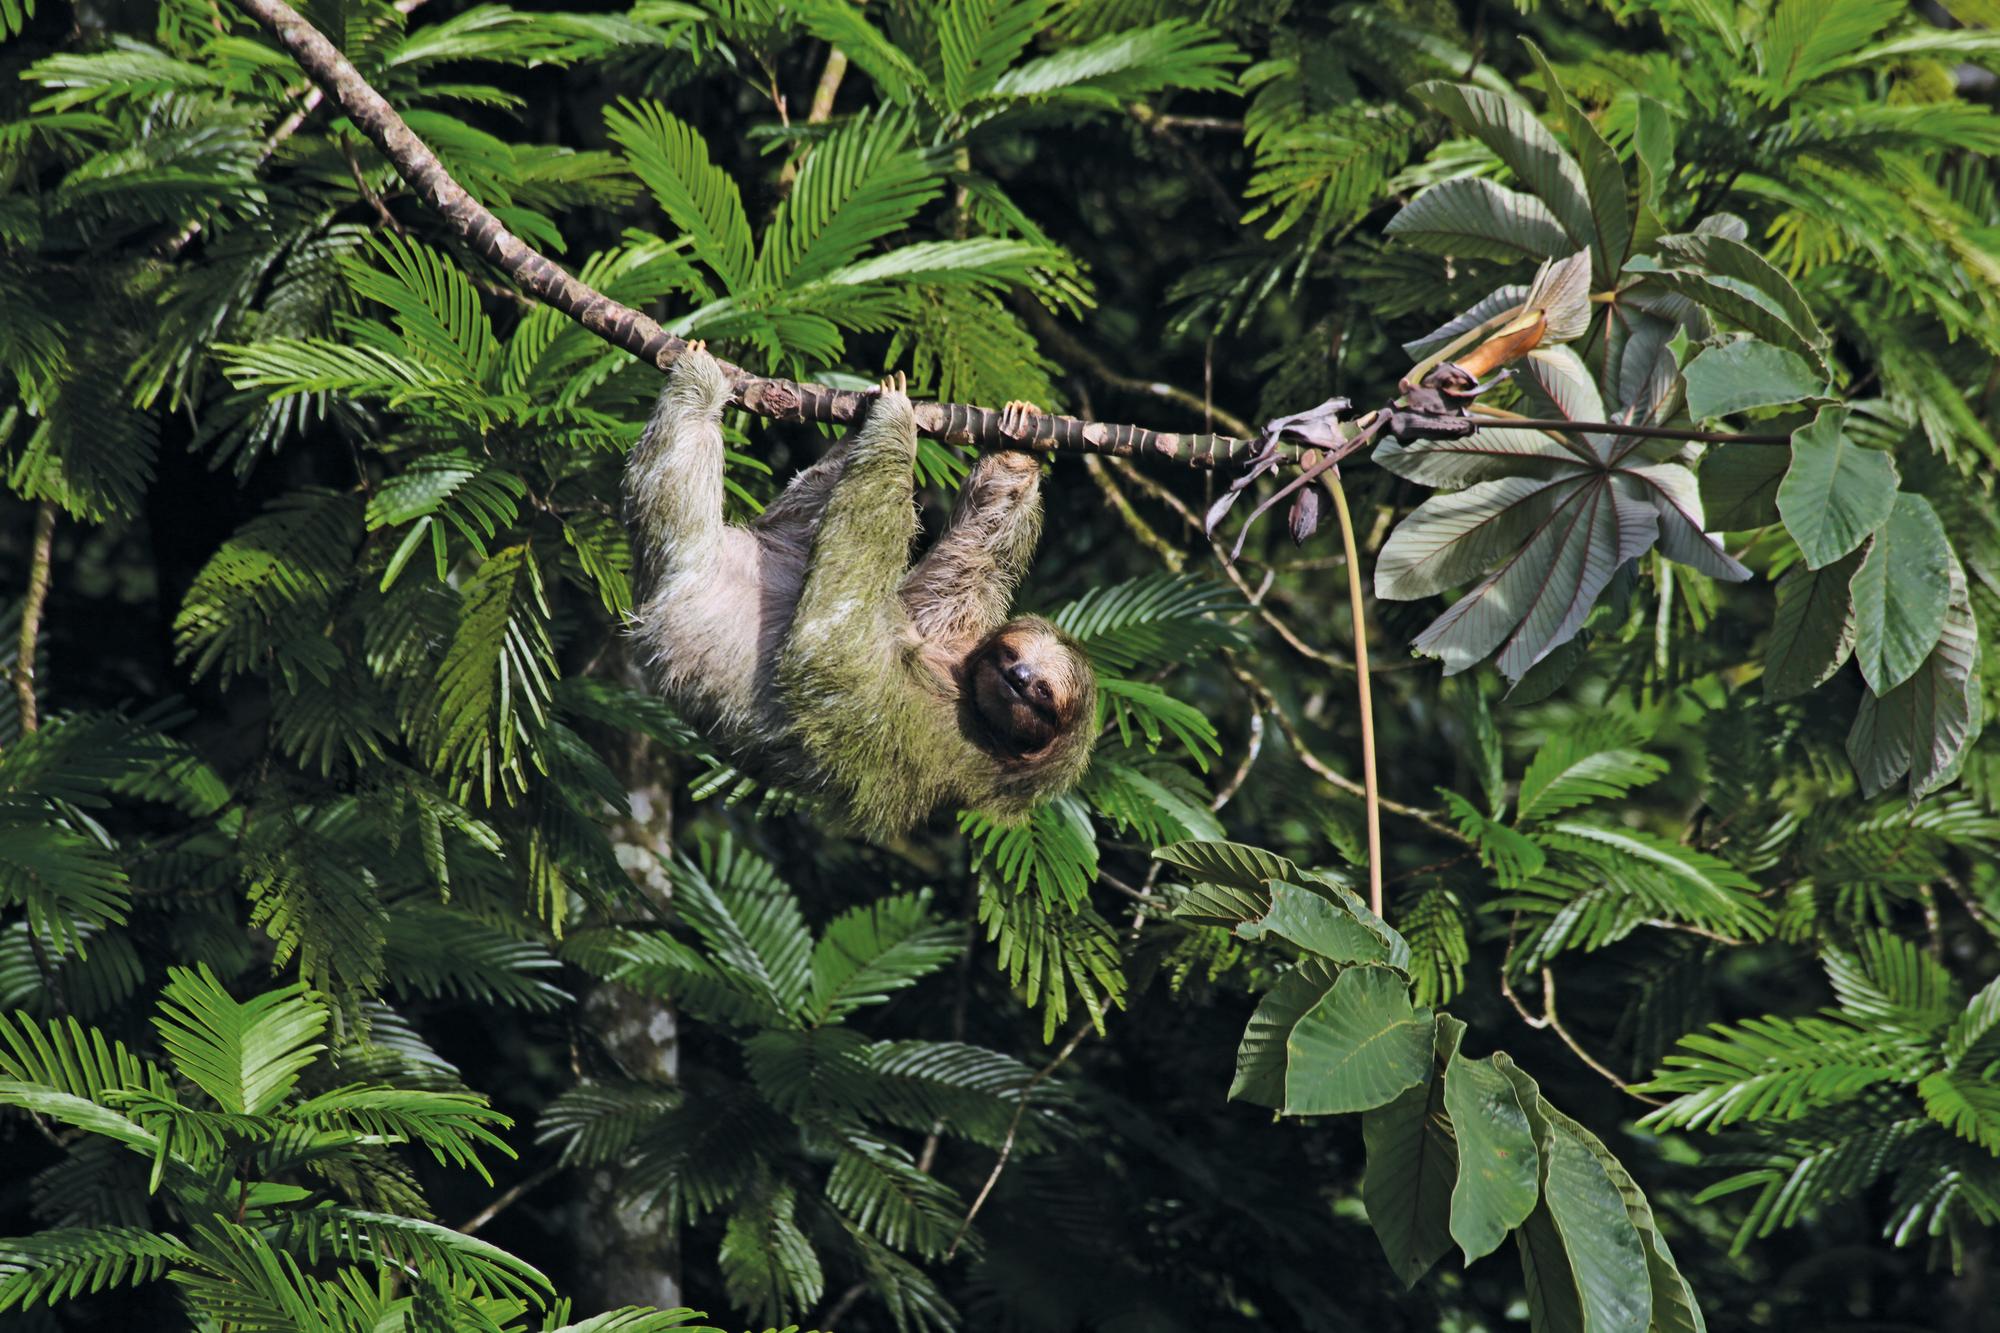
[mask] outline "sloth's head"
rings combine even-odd
[[[1080,771],[1096,732],[1096,690],[1092,668],[1082,649],[1048,622],[1037,617],[1021,617],[1005,623],[978,645],[966,660],[966,694],[985,747],[1003,761]]]

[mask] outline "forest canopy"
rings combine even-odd
[[[2000,10],[1982,0],[1390,0],[613,0],[560,8],[447,0],[0,0],[0,940],[0,1320],[25,1330],[910,1330],[1996,1328],[2000,1222],[2000,776],[1984,650],[1999,622]],[[669,365],[698,340],[730,365],[725,511],[751,521],[903,372],[916,404],[918,503],[936,533],[980,448],[1031,446],[1047,459],[1040,551],[1016,598],[1088,655],[1097,743],[1081,782],[1018,822],[946,808],[909,834],[862,837],[818,791],[785,789],[665,701],[629,628],[639,576],[620,483]]]

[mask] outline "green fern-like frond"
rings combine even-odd
[[[1101,674],[1098,683],[1102,708],[1127,748],[1139,744],[1156,751],[1169,733],[1177,739],[1202,772],[1207,772],[1210,757],[1221,753],[1221,740],[1213,724],[1204,713],[1150,682]]]
[[[812,943],[796,900],[768,863],[724,837],[703,842],[694,859],[680,854],[669,867],[680,915],[702,939],[718,968],[739,986],[758,996],[774,1014],[796,1021],[811,992]]]
[[[131,891],[125,867],[96,838],[54,822],[16,823],[0,818],[0,904],[21,909],[34,936],[48,942],[59,955],[83,948],[90,928],[121,924],[127,919]]]
[[[1241,598],[1226,585],[1203,576],[1159,573],[1097,587],[1057,610],[1051,618],[1063,630],[1079,641],[1101,667],[1120,674],[1185,662],[1246,644],[1241,631],[1220,617],[1242,610]]]
[[[1464,969],[1470,957],[1466,912],[1456,893],[1438,885],[1424,890],[1393,914],[1399,930],[1410,946],[1410,972],[1417,1004],[1435,1006],[1447,1005],[1464,987]]]
[[[1908,1076],[1908,1066],[1881,1036],[1840,1017],[1792,1019],[1769,1015],[1734,1025],[1715,1024],[1707,1032],[1687,1035],[1645,1090],[1675,1097],[1674,1102],[1646,1116],[1645,1123],[1662,1127],[1722,1127],[1739,1121],[1788,1120],[1824,1105],[1850,1098],[1877,1085],[1901,1081]]]
[[[35,9],[35,0],[0,0],[0,37],[12,37],[19,34],[34,15]]]
[[[170,969],[154,1023],[174,1067],[231,1114],[264,1115],[284,1100],[296,1086],[298,1075],[327,1047],[318,1040],[328,1025],[328,1012],[298,983],[239,1002],[230,997],[214,974],[204,966],[196,970]]]
[[[70,1018],[42,1024],[22,1014],[11,1019],[0,1013],[0,1077],[107,1105],[121,1092],[142,1089],[161,1091],[167,1086],[163,1074],[156,1066],[129,1051],[123,1044]]]
[[[1722,859],[1647,832],[1565,820],[1548,825],[1536,835],[1543,847],[1568,854],[1573,863],[1581,863],[1610,886],[1634,897],[1653,913],[1721,933],[1755,939],[1769,935],[1775,921],[1772,911],[1761,899],[1757,883]]]
[[[869,1114],[905,1129],[923,1133],[941,1125],[942,1132],[998,1149],[1013,1127],[1018,1149],[1030,1153],[1048,1145],[1061,1128],[1064,1112],[1072,1107],[1072,1099],[1059,1082],[1046,1079],[1031,1088],[1036,1072],[1020,1061],[993,1051],[963,1043],[912,1040],[874,1043],[861,1057],[873,1077],[864,1105]],[[1028,1098],[1027,1111],[1021,1112],[1022,1098]]]
[[[928,892],[885,898],[853,909],[830,921],[812,951],[808,1022],[819,1023],[839,1019],[863,1007],[880,1003],[951,961],[961,950],[958,927],[932,916]]]
[[[457,627],[438,670],[434,717],[423,726],[435,770],[461,798],[475,790],[489,802],[496,792],[524,791],[530,762],[539,767],[537,732],[546,725],[553,684],[558,674],[548,623],[549,612],[537,558],[529,546],[519,545],[502,549],[487,559],[465,589]]]
[[[365,518],[370,531],[413,524],[389,559],[380,587],[388,589],[426,539],[432,550],[438,580],[446,579],[451,562],[447,535],[453,533],[482,561],[489,555],[485,543],[514,524],[527,485],[503,466],[458,449],[419,456],[408,470],[386,480],[369,499]]]
[[[512,1125],[511,1119],[490,1107],[484,1097],[463,1091],[350,1086],[328,1091],[288,1109],[288,1120],[317,1129],[352,1129],[386,1142],[408,1142],[425,1147],[441,1162],[472,1170],[490,1184],[492,1179],[479,1157],[481,1148],[512,1158],[515,1154],[497,1132]]]
[[[1110,820],[1120,834],[1132,833],[1145,844],[1155,846],[1190,840],[1222,839],[1225,830],[1211,809],[1209,793],[1196,776],[1180,766],[1156,760],[1129,762],[1106,752],[1105,746],[1096,752],[1079,792],[1099,814]]]
[[[385,233],[370,238],[368,245],[380,268],[353,260],[347,264],[349,282],[357,293],[391,308],[400,337],[393,345],[395,352],[432,361],[453,377],[472,383],[485,383],[500,361],[501,349],[474,285],[459,266],[420,242]]]
[[[1251,206],[1244,222],[1269,218],[1264,235],[1273,239],[1309,217],[1316,238],[1350,225],[1378,202],[1391,176],[1405,163],[1415,142],[1417,126],[1408,113],[1394,106],[1361,105],[1339,108],[1307,118],[1256,139],[1256,173],[1243,193]]]
[[[677,1106],[681,1097],[677,1090],[649,1085],[584,1081],[562,1092],[543,1109],[537,1124],[537,1142],[559,1142],[564,1165],[594,1165],[618,1159],[640,1141],[666,1112]]]
[[[1854,952],[1827,948],[1821,958],[1841,1010],[1851,1018],[1864,1022],[1888,1038],[1930,1047],[1960,1011],[1956,982],[1944,965],[1915,942],[1879,929],[1859,936]]]
[[[1053,0],[993,0],[989,2],[954,3],[940,7],[937,48],[942,78],[942,101],[947,109],[958,112],[976,97],[989,91],[1046,26]]]
[[[908,1153],[893,1145],[854,1135],[843,1143],[827,1180],[827,1202],[892,1249],[913,1250],[927,1259],[935,1259],[951,1245],[964,1212],[964,1203],[952,1189],[918,1168]]]
[[[711,162],[707,146],[697,132],[657,104],[625,102],[605,113],[608,134],[622,149],[667,216],[691,241],[694,254],[715,273],[726,290],[737,293],[751,288],[754,263],[752,231],[735,180]]]
[[[813,1307],[823,1295],[825,1280],[816,1250],[795,1221],[796,1195],[790,1186],[770,1185],[731,1211],[725,1227],[719,1261],[724,1282],[732,1301],[761,1321],[784,1324],[792,1311]]]
[[[1084,902],[1096,877],[1099,851],[1094,828],[1079,798],[1067,794],[1036,808],[1025,822],[1005,825],[977,812],[960,812],[958,821],[972,848],[974,868],[982,868],[1017,893],[1035,892],[1051,908],[1074,907]]]
[[[1665,775],[1668,762],[1635,747],[1641,736],[1630,722],[1616,717],[1592,721],[1550,737],[1531,760],[1520,782],[1517,814],[1521,822],[1544,820],[1592,801],[1616,799]]]
[[[1141,29],[1111,33],[1088,43],[1024,62],[1004,74],[993,87],[997,95],[1019,98],[1056,97],[1080,105],[1112,109],[1121,103],[1172,88],[1194,91],[1223,91],[1233,86],[1231,67],[1244,59],[1235,46],[1199,24],[1172,19]]]
[[[939,166],[908,146],[913,124],[898,115],[857,118],[813,146],[804,159],[790,191],[766,228],[751,279],[759,287],[805,286],[860,260],[878,241],[904,228],[919,209],[942,193],[943,183]]]
[[[467,913],[428,904],[405,903],[391,912],[384,957],[391,981],[400,988],[429,996],[461,996],[491,1004],[506,1004],[529,1010],[550,1011],[572,999],[555,981],[560,963],[541,945]]]
[[[0,1240],[0,1315],[14,1309],[28,1310],[39,1302],[51,1307],[60,1301],[155,1280],[177,1266],[194,1261],[194,1255],[173,1236],[125,1226],[50,1229],[30,1236]]]
[[[1042,1008],[1045,1040],[1068,1020],[1072,995],[1099,1025],[1112,1006],[1123,1006],[1126,986],[1116,935],[1109,924],[1086,904],[1073,909],[1052,905],[1039,893],[1022,892],[989,878],[982,878],[978,917],[989,942],[996,944],[996,962],[1029,1005]]]
[[[282,499],[223,544],[196,577],[173,624],[177,656],[198,676],[217,670],[225,683],[235,675],[271,669],[287,682],[304,675],[325,683],[340,661],[340,652],[324,633],[327,617],[349,574],[360,535],[361,506],[354,496],[305,492]]]
[[[1969,1071],[1963,1074],[1948,1070],[1936,1070],[1925,1076],[1917,1085],[1917,1091],[1929,1116],[1957,1136],[2000,1158],[2000,1087],[1986,1071]]]

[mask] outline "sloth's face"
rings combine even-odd
[[[967,676],[972,704],[994,748],[1009,757],[1028,759],[1038,757],[1079,723],[1082,703],[1091,698],[1090,667],[1079,651],[1043,621],[1015,620],[1003,626],[974,651]]]

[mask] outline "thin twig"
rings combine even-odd
[[[1306,768],[1332,785],[1354,796],[1366,798],[1366,787],[1327,765],[1306,743],[1302,735],[1268,688],[1250,672],[1232,659],[1230,668],[1238,680],[1257,697],[1261,704],[1275,719],[1290,748]],[[1458,843],[1467,844],[1471,840],[1443,817],[1442,812],[1406,805],[1385,797],[1378,797],[1382,809],[1417,822],[1441,836]]]
[[[975,878],[968,881],[963,897],[965,932],[956,970],[950,1029],[952,1041],[963,1044],[966,1038],[973,964],[978,947],[978,882]],[[944,1120],[933,1120],[916,1162],[917,1171],[930,1175],[940,1149]]]
[[[35,661],[41,624],[51,583],[53,547],[57,510],[54,500],[42,499],[36,506],[28,579],[23,604],[12,680],[17,700],[20,729],[24,734],[35,732],[39,725],[35,670]]]
[[[1336,671],[1352,671],[1354,664],[1336,655],[1311,645],[1270,608],[1242,577],[1235,564],[1228,560],[1219,541],[1205,534],[1201,520],[1169,489],[1124,460],[1113,460],[1111,466],[1118,476],[1143,491],[1146,495],[1175,512],[1192,531],[1207,541],[1223,573],[1242,594],[1261,620],[1290,648],[1308,660]]]
[[[1351,517],[1337,468],[1326,473],[1347,557],[1349,590],[1353,628],[1353,644],[1362,741],[1362,761],[1365,795],[1365,813],[1369,850],[1370,908],[1378,918],[1385,919],[1379,794],[1365,615],[1360,561]]]
[[[1625,1094],[1653,1106],[1662,1106],[1664,1102],[1636,1091],[1626,1081],[1596,1059],[1561,1025],[1556,1012],[1556,989],[1552,969],[1545,967],[1540,971],[1544,990],[1544,1011],[1547,1027],[1584,1063]]]
[[[955,1255],[974,1220],[981,1210],[1003,1171],[1016,1141],[1018,1129],[1034,1089],[1066,1061],[1085,1037],[1094,1030],[1093,1022],[1087,1018],[1077,1028],[1055,1057],[1037,1072],[1022,1089],[994,1166],[955,1234],[944,1256],[944,1261],[949,1262]]]
[[[1140,903],[1149,903],[1153,900],[1150,891],[1136,887],[1100,867],[1098,874],[1099,881],[1119,893]]]
[[[1203,159],[1190,148],[1152,108],[1142,103],[1131,103],[1127,109],[1130,117],[1169,152],[1205,190],[1219,218],[1231,227],[1239,222],[1244,209],[1242,204],[1221,182]]]
[[[475,1234],[504,1211],[530,1192],[557,1175],[561,1169],[560,1164],[552,1164],[522,1180],[505,1191],[486,1207],[456,1229],[460,1232],[467,1235]]]
[[[1218,812],[1233,798],[1244,782],[1260,754],[1265,730],[1265,724],[1262,710],[1252,706],[1244,756],[1236,768],[1211,799],[1211,811]]]
[[[1790,434],[1770,433],[1740,433],[1632,424],[1521,417],[1503,413],[1483,405],[1475,405],[1474,429],[1514,428],[1566,433],[1593,433],[1699,442],[1763,445],[1790,445]]]
[[[1140,515],[1109,473],[1104,460],[1094,455],[1085,455],[1085,470],[1101,491],[1110,507],[1144,548],[1153,553],[1171,573],[1180,573],[1185,564],[1185,555],[1169,543]]]
[[[806,120],[808,124],[823,124],[830,118],[835,101],[850,60],[841,48],[832,45],[829,49],[823,70],[810,103]]]
[[[12,679],[16,695],[20,732],[25,736],[39,730],[39,714],[35,665],[40,631],[52,579],[53,543],[58,509],[53,500],[43,498],[36,507],[27,586],[24,597]],[[31,923],[27,934],[41,980],[57,1018],[66,1017],[68,1013],[62,979],[40,933]]]
[[[382,226],[400,236],[408,235],[403,225],[389,210],[381,195],[368,184],[364,171],[354,151],[352,142],[345,134],[338,136],[338,142],[353,179],[364,201],[371,206]]]
[[[1220,117],[1158,114],[1153,117],[1153,124],[1172,129],[1187,129],[1231,133],[1241,133],[1245,127],[1241,120]]]
[[[1506,946],[1498,970],[1499,983],[1502,994],[1525,1024],[1535,1030],[1545,1029],[1548,1025],[1547,1019],[1534,1016],[1513,989],[1508,976],[1508,972],[1516,944],[1520,915],[1516,911],[1510,919]]]
[[[849,1286],[831,1308],[823,1315],[814,1321],[813,1328],[828,1333],[834,1333],[838,1322],[867,1292],[867,1283],[858,1282]]]
[[[829,120],[840,87],[849,64],[849,59],[839,46],[830,46],[821,74],[810,103],[805,123],[811,125],[822,124]],[[795,155],[788,158],[780,172],[779,185],[782,190],[789,191],[797,175],[801,158]]]

